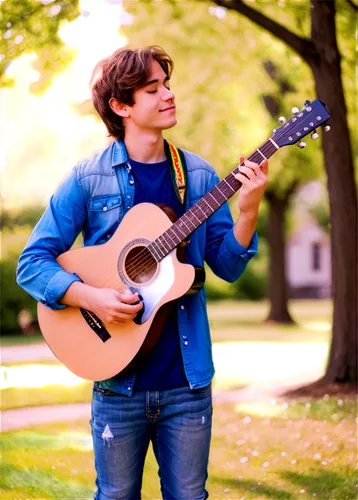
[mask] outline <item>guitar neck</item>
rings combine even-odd
[[[204,196],[168,229],[149,245],[148,248],[157,262],[161,260],[186,239],[233,195],[240,189],[242,183],[235,178],[234,174],[239,173],[239,165],[226,177],[220,182]],[[258,163],[271,157],[280,147],[270,138],[252,153],[248,158],[251,161]]]

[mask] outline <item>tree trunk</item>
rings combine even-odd
[[[315,79],[317,95],[328,107],[332,115],[332,130],[322,138],[327,177],[332,229],[331,235],[332,263],[332,284],[334,308],[332,340],[328,365],[324,380],[328,382],[345,382],[357,380],[357,201],[351,145],[347,121],[347,114],[340,68],[340,54],[336,43],[335,20],[335,2],[326,2],[312,1],[312,40],[321,57],[317,60],[313,60],[311,66]]]
[[[266,190],[265,196],[269,204],[268,236],[268,240],[270,252],[268,295],[270,303],[270,311],[267,320],[281,323],[292,324],[293,322],[288,310],[288,295],[286,275],[285,242],[285,216],[288,203],[288,197],[283,198],[278,198],[274,192]]]

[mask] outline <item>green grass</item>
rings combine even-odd
[[[210,458],[208,489],[212,499],[294,500],[298,498],[304,500],[315,498],[322,500],[353,500],[356,496],[357,473],[356,468],[356,427],[352,410],[354,402],[346,397],[340,405],[336,399],[316,401],[316,408],[307,408],[304,402],[290,403],[286,413],[273,417],[269,407],[261,409],[261,413],[251,412],[240,405],[230,404],[215,404],[214,410],[213,437]],[[92,498],[95,476],[89,423],[85,420],[68,423],[52,424],[21,431],[2,433],[3,460],[2,465],[3,480],[0,490],[2,500],[13,500],[69,498]],[[160,499],[157,466],[151,449],[146,462],[143,485],[143,499]],[[339,407],[341,413],[339,423],[332,417]]]
[[[2,335],[0,341],[1,347],[2,347],[33,344],[37,343],[44,342],[44,339],[41,333],[33,333],[35,334],[22,335],[24,334],[12,335]]]

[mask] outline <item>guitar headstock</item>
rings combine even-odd
[[[316,139],[318,135],[315,130],[320,126],[324,126],[331,117],[324,103],[317,98],[314,102],[306,101],[304,106],[300,111],[295,107],[296,114],[287,121],[282,127],[275,129],[275,130],[271,138],[280,147],[297,143],[298,141],[300,147],[304,147],[305,143],[301,142],[303,138],[313,131],[312,138]],[[330,127],[325,125],[324,130],[328,131]]]

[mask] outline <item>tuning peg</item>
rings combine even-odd
[[[300,142],[299,142],[298,146],[300,147],[298,148],[304,149],[302,148],[306,147],[306,143],[302,141]]]
[[[331,127],[329,125],[325,125],[327,126],[324,126],[324,132],[328,132],[329,131]]]
[[[282,116],[280,117],[279,118],[279,122],[283,124],[287,123],[286,122],[286,118]]]
[[[274,135],[276,133],[277,129],[275,127],[273,130]]]
[[[299,108],[297,107],[293,107],[292,109],[292,113],[296,114],[299,113]]]
[[[314,131],[311,136],[314,140],[319,138],[319,134],[315,131]]]
[[[307,100],[304,102],[304,104],[306,107],[310,105],[311,103],[311,101]]]

